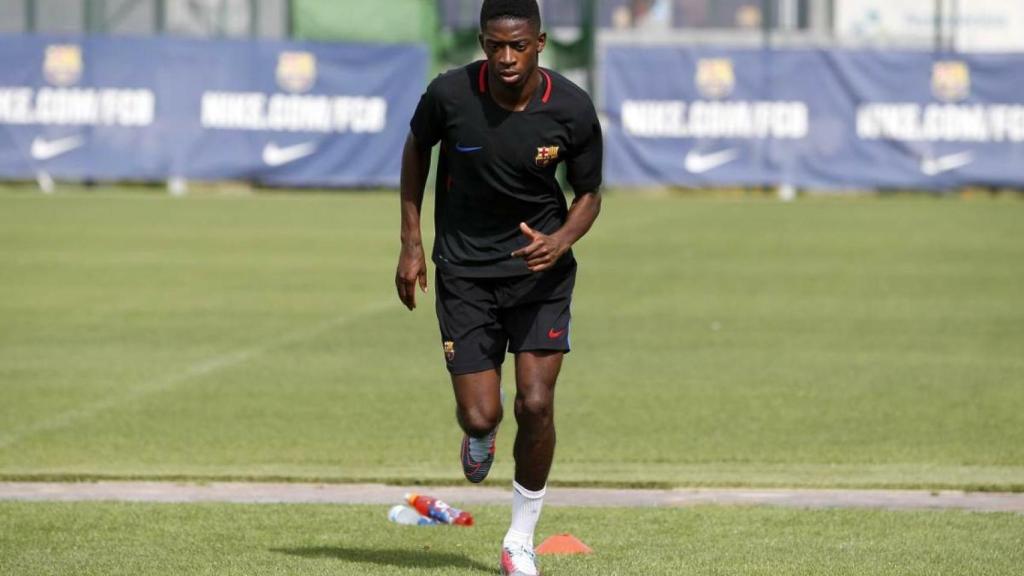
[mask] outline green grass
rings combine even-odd
[[[794,202],[608,195],[601,218],[576,251],[581,263],[574,306],[573,353],[568,357],[557,394],[558,445],[553,483],[625,485],[877,486],[1024,490],[1024,201],[965,201],[924,198],[811,199]],[[200,196],[177,199],[155,194],[80,193],[52,196],[7,192],[0,199],[0,478],[259,478],[457,482],[459,433],[429,294],[414,314],[403,310],[393,292],[399,210],[395,194]],[[512,418],[499,435],[494,482],[503,486],[511,476]]]
[[[497,573],[498,549],[509,514],[504,506],[476,509],[477,526],[470,528],[423,528],[392,525],[385,520],[386,507],[293,505],[38,503],[0,503],[0,572],[7,575],[73,574],[87,576],[179,574],[244,575],[260,574],[461,575]],[[538,540],[554,533],[571,532],[595,549],[594,555],[541,558],[547,575],[780,575],[1016,575],[1024,561],[1024,515],[951,512],[813,511],[756,508],[626,509],[547,508],[541,522]]]

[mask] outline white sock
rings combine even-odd
[[[546,490],[546,486],[537,491],[530,491],[513,480],[513,499],[511,523],[510,527],[504,538],[503,544],[506,548],[515,545],[525,546],[532,550],[535,530],[541,511]]]

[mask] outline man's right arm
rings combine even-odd
[[[420,223],[422,202],[430,165],[430,148],[421,146],[410,131],[405,143],[402,156],[400,188],[401,198],[401,247],[395,280],[398,295],[403,304],[411,311],[416,307],[415,289],[417,283],[425,293],[427,289],[427,269],[422,242],[421,227]]]

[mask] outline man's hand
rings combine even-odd
[[[524,258],[528,267],[531,272],[539,272],[549,268],[570,248],[569,244],[556,235],[546,235],[532,229],[525,223],[520,223],[520,228],[525,237],[530,241],[529,245],[512,253],[511,256]]]
[[[395,282],[398,296],[402,302],[410,311],[416,307],[416,284],[418,283],[423,292],[427,292],[427,269],[422,244],[418,243],[403,243],[396,272]]]

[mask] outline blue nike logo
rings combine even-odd
[[[482,149],[482,146],[464,146],[457,142],[456,149],[457,151],[463,153],[468,153],[478,151]]]

